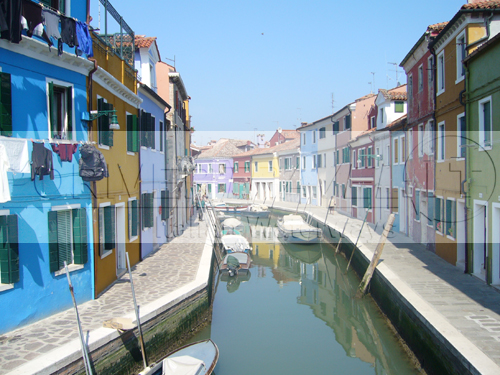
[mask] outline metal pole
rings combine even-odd
[[[83,356],[83,360],[86,372],[87,375],[91,375],[92,373],[88,356],[87,350],[84,339],[80,320],[76,300],[74,294],[74,290],[71,281],[66,261],[64,261],[64,265],[66,274],[73,303],[76,315],[78,326],[81,345]]]
[[[128,269],[131,287],[134,305],[134,307],[136,318],[139,335],[139,340],[140,342],[142,355],[144,364],[144,368],[148,367],[144,344],[142,332],[140,321],[136,299],[133,281],[128,252],[126,252],[127,267]]]

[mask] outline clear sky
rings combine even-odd
[[[199,145],[220,137],[254,139],[254,134],[264,133],[272,135],[277,128],[294,129],[302,122],[311,122],[329,115],[356,99],[380,88],[391,88],[397,85],[396,74],[400,83],[406,83],[405,74],[399,64],[430,24],[449,21],[467,0],[460,0],[380,1],[290,0],[195,0],[170,1],[160,0],[135,1],[126,0],[109,0],[136,34],[156,37],[162,61],[173,64],[169,59],[175,59],[176,69],[181,75],[189,96],[192,125],[196,130],[193,138]],[[99,27],[98,18],[99,0],[91,0],[92,27]],[[101,4],[101,29],[104,30],[103,9]]]

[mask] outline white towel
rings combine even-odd
[[[0,136],[0,144],[4,145],[10,165],[8,171],[12,172],[21,173],[31,173],[28,151],[27,139],[19,138],[6,137]]]
[[[10,193],[7,172],[8,167],[9,169],[9,163],[5,149],[5,147],[0,143],[0,204],[11,200],[11,196]]]

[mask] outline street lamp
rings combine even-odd
[[[110,116],[110,120],[109,129],[115,130],[119,130],[120,128],[116,114],[116,110],[115,109],[113,110],[100,110],[102,111],[94,110],[90,111],[90,114],[89,121],[93,121],[98,118],[104,115]]]

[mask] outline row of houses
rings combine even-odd
[[[189,97],[181,77],[174,67],[161,61],[156,38],[136,35],[110,3],[104,4],[104,11],[120,25],[120,33],[99,34],[90,27],[90,3],[83,0],[71,1],[71,7],[64,8],[62,2],[11,0],[13,10],[2,15],[7,19],[8,29],[2,28],[0,43],[0,80],[0,304],[10,307],[3,309],[0,321],[0,334],[72,307],[64,265],[68,264],[78,304],[96,298],[125,272],[127,253],[132,266],[172,238],[182,233],[192,215],[191,160],[188,155],[190,140]],[[21,17],[14,9],[31,9],[22,15],[27,18],[44,15],[43,34],[30,33],[19,25]]]
[[[394,231],[401,233],[422,244],[450,263],[492,285],[500,285],[500,189],[496,170],[500,149],[494,130],[500,130],[500,115],[497,102],[500,98],[500,68],[498,61],[500,50],[500,1],[472,1],[462,6],[450,21],[428,26],[400,63],[407,76],[407,84],[361,97],[332,114],[311,123],[302,123],[293,139],[282,143],[276,142],[277,136],[287,131],[278,131],[268,147],[237,153],[227,149],[226,160],[219,159],[217,151],[212,148],[201,152],[197,157],[198,168],[194,177],[195,183],[212,185],[207,191],[213,197],[224,196],[265,200],[281,200],[334,208],[338,212],[369,222],[381,231],[391,213],[395,214]],[[226,163],[227,167],[217,168],[220,163]],[[225,173],[223,184],[219,183],[222,178],[221,172]]]

